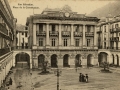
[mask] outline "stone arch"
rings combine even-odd
[[[80,67],[81,66],[81,62],[82,56],[81,54],[77,54],[75,57],[75,65],[76,67]]]
[[[57,63],[58,65],[57,56],[58,55],[54,54],[52,55],[51,56],[51,67],[56,67],[57,68],[58,67]]]
[[[63,67],[70,67],[69,62],[69,55],[67,54],[66,53],[63,57]]]
[[[108,57],[108,53],[104,52],[100,52],[98,55],[98,61],[100,66],[103,62],[108,62],[107,57]]]
[[[38,57],[38,68],[42,67],[42,63],[43,64],[45,60],[45,56],[42,54],[41,53]]]
[[[95,57],[91,54],[90,53],[87,57],[87,64],[88,68],[89,66],[93,66],[94,58]]]
[[[30,55],[28,53],[24,52],[18,52],[20,53],[16,53],[15,58],[15,66],[19,67],[26,68],[30,67]]]

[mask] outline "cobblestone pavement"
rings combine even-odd
[[[59,88],[62,90],[120,90],[120,79],[119,81],[120,75],[120,68],[111,68],[109,69],[113,72],[111,73],[104,73],[100,72],[100,69],[102,68],[88,68],[90,69],[84,68],[83,68],[78,69],[76,73],[75,69],[62,69],[62,72],[60,77],[59,78]],[[57,90],[57,78],[54,73],[54,70],[56,69],[50,70],[51,73],[47,75],[42,75],[38,74],[42,71],[38,70],[35,70],[31,71],[27,69],[18,68],[14,68],[13,71],[13,73],[8,77],[11,77],[13,81],[13,85],[10,86],[10,89],[12,90]],[[79,73],[88,74],[89,78],[89,82],[87,83],[83,82],[79,82]],[[16,88],[20,86],[22,87],[18,88]],[[32,71],[32,75],[30,74]],[[34,86],[34,89],[33,88]]]

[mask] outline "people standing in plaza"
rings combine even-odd
[[[79,82],[82,82],[82,73],[80,73],[79,78]]]
[[[82,82],[86,81],[85,80],[84,78],[85,78],[84,74],[82,74]]]
[[[88,83],[88,75],[87,73],[85,77],[86,83]]]

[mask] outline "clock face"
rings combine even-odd
[[[67,11],[65,14],[66,17],[69,17],[69,13]]]

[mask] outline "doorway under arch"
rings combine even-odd
[[[88,67],[93,66],[93,62],[94,58],[92,54],[89,54],[87,57],[87,65]]]
[[[57,56],[58,55],[54,54],[51,56],[51,67],[53,67],[57,68],[58,67],[57,62]]]
[[[45,60],[45,56],[42,54],[41,53],[38,57],[38,68],[42,67],[43,65],[41,64],[43,64]]]
[[[117,66],[119,66],[119,57],[120,56],[116,55],[117,61]]]
[[[63,58],[63,67],[70,67],[69,62],[69,55],[67,54],[65,54]]]
[[[79,54],[77,54],[75,58],[76,62],[75,60],[75,67],[81,67],[81,55]]]
[[[27,53],[23,52],[16,54],[15,59],[15,63],[16,67],[27,68],[31,67],[30,66],[30,57]]]
[[[104,62],[107,62],[107,58],[108,54],[104,52],[100,52],[102,53],[99,53],[98,58],[99,65],[100,65]]]
[[[112,59],[113,63],[112,61],[113,65],[115,64],[114,55],[112,53]]]

